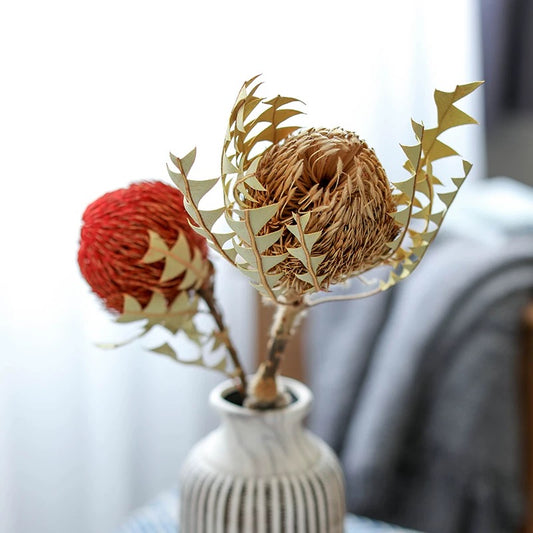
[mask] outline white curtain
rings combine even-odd
[[[181,461],[192,444],[217,422],[206,406],[208,390],[220,377],[198,369],[180,367],[169,360],[143,352],[138,345],[107,353],[95,348],[94,342],[113,340],[116,330],[79,275],[76,260],[80,218],[85,206],[103,193],[141,179],[166,178],[164,166],[169,150],[181,155],[198,145],[196,176],[217,176],[219,152],[229,111],[242,81],[263,72],[264,95],[291,94],[307,102],[306,126],[341,126],[358,132],[373,145],[392,178],[401,177],[403,156],[398,143],[411,144],[410,117],[433,124],[432,88],[453,89],[454,85],[481,78],[477,5],[475,1],[341,1],[197,2],[101,0],[71,2],[66,0],[5,2],[0,9],[1,84],[0,91],[1,247],[0,288],[0,533],[99,533],[112,531],[133,508],[176,482]],[[254,345],[253,297],[244,280],[224,265],[219,276],[220,296],[239,349],[250,359]],[[485,172],[481,128],[467,127],[454,140],[466,158],[475,162],[478,177]],[[481,118],[480,96],[465,101],[467,110]]]

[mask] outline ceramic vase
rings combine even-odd
[[[342,533],[345,509],[344,481],[340,465],[333,451],[321,440],[304,428],[304,419],[310,409],[312,398],[310,390],[300,382],[286,378],[279,378],[294,400],[288,407],[263,411],[243,407],[227,400],[235,386],[229,380],[213,389],[209,401],[221,418],[221,425],[196,445],[186,459],[181,475],[180,533]]]

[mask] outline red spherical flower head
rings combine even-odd
[[[182,193],[174,187],[161,182],[154,181],[133,184],[126,188],[107,193],[88,206],[83,215],[78,261],[81,272],[93,290],[104,302],[108,309],[123,312],[124,294],[132,296],[144,307],[149,301],[154,291],[162,292],[168,302],[172,302],[180,291],[179,286],[185,273],[164,282],[160,282],[164,266],[164,260],[147,264],[142,260],[149,248],[149,230],[156,232],[166,243],[169,248],[173,246],[181,232],[186,238],[192,255],[195,248],[199,250],[203,258],[207,259],[207,245],[205,239],[194,231],[189,224],[189,217],[184,208]]]

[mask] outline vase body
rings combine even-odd
[[[282,382],[296,399],[286,408],[261,411],[241,407],[223,399],[233,388],[233,382],[224,382],[212,391],[209,402],[221,415],[221,425],[195,446],[184,463],[181,476],[180,533],[342,533],[345,509],[344,481],[339,463],[333,451],[323,442],[304,428],[303,421],[311,406],[312,394],[301,382],[281,377]]]

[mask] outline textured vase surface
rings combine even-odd
[[[214,389],[210,396],[210,403],[221,416],[221,425],[195,446],[186,460],[181,475],[180,533],[342,533],[345,509],[344,481],[339,463],[334,453],[326,444],[304,428],[303,421],[311,406],[312,394],[306,386],[292,379],[280,378],[282,382],[296,399],[292,404],[284,408],[264,411],[246,409],[224,399],[233,388],[232,381],[225,382]]]

